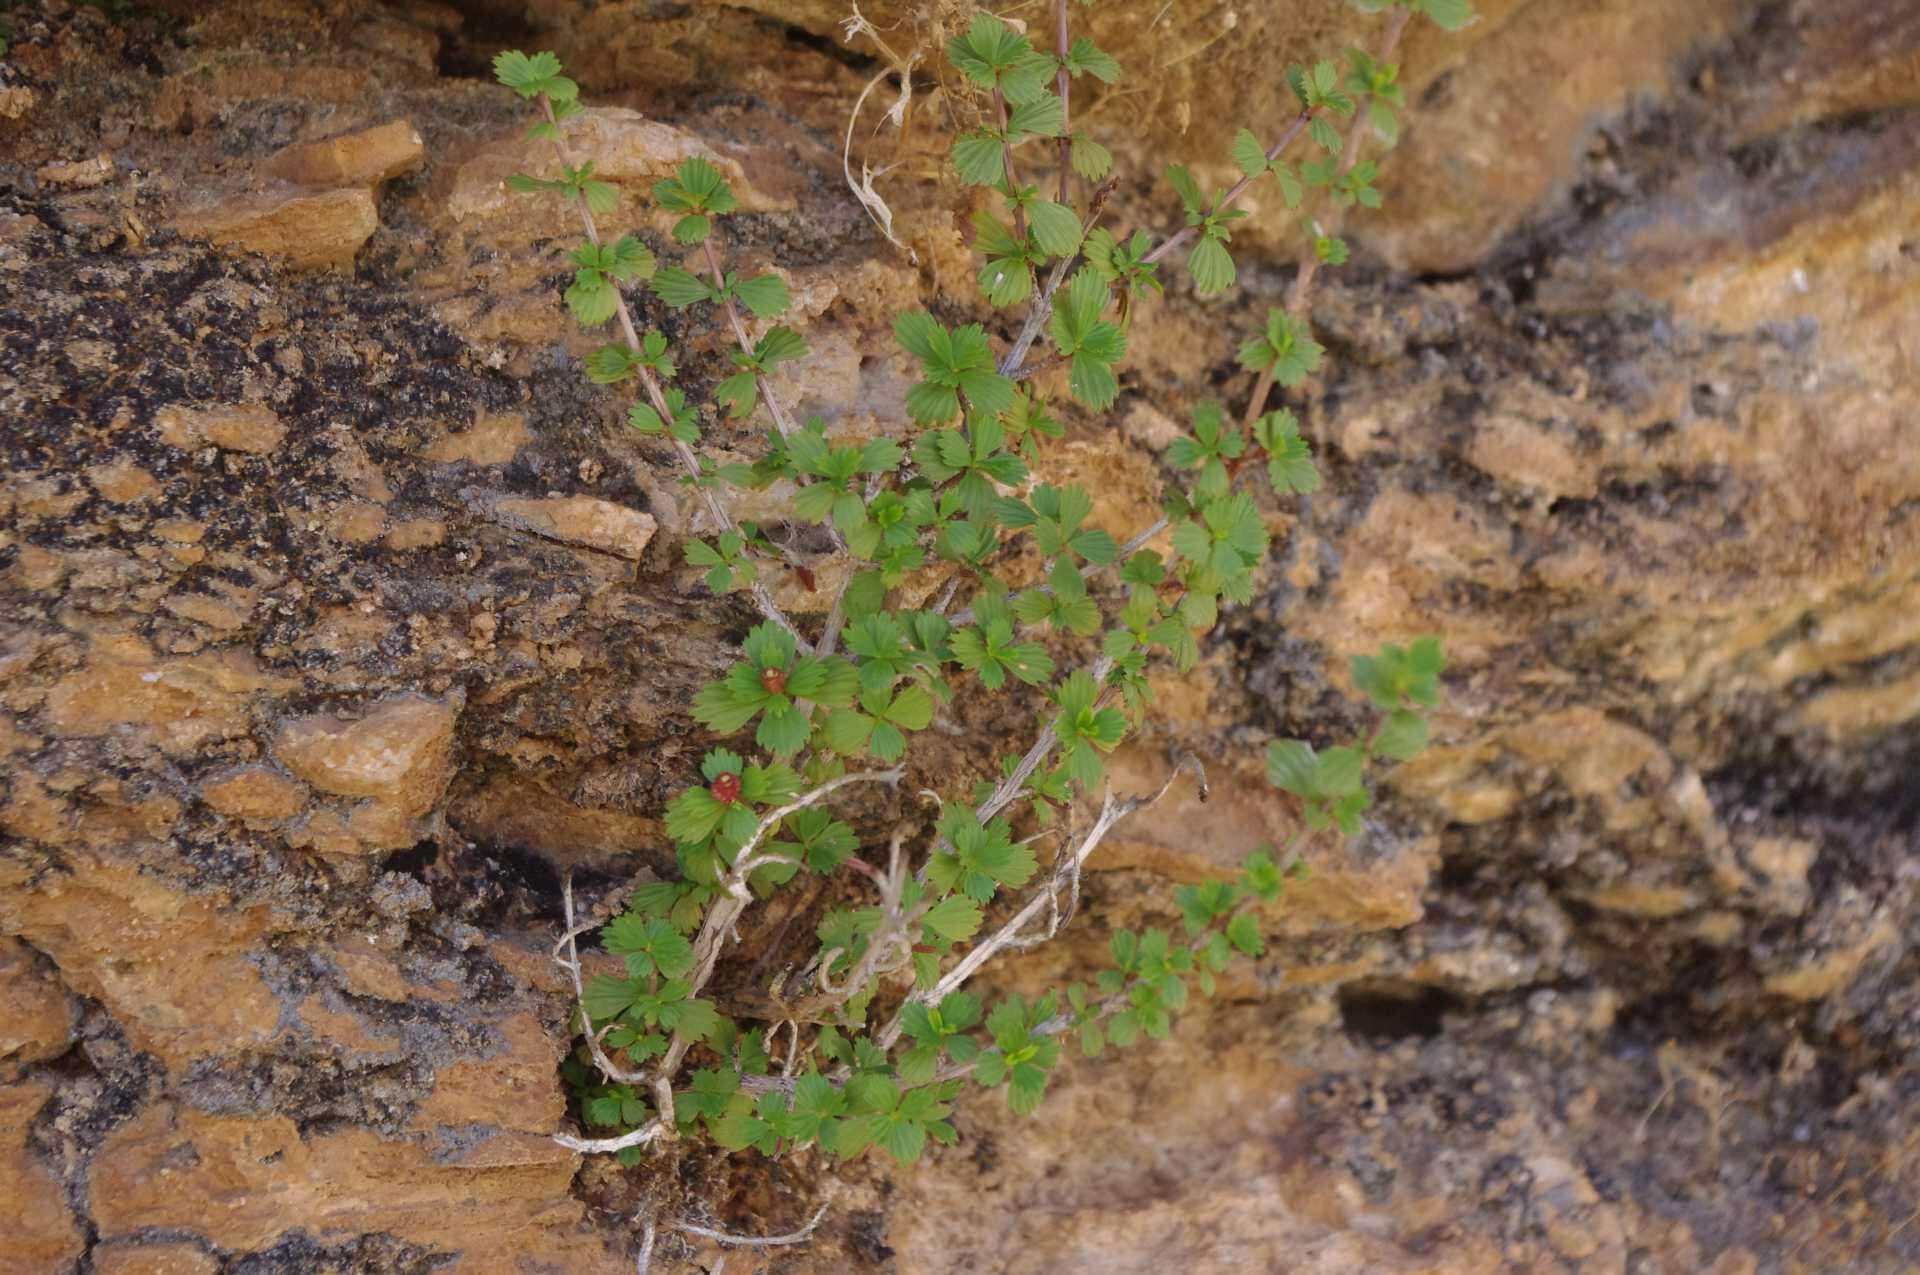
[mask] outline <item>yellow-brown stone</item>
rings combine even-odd
[[[73,1039],[74,1007],[61,985],[26,946],[13,938],[0,936],[0,1060],[27,1063],[54,1058],[65,1051]]]
[[[84,854],[70,854],[68,870],[28,883],[25,865],[0,863],[0,930],[18,935],[55,962],[67,987],[101,1001],[135,1045],[175,1065],[257,1045],[276,1034],[282,1008],[250,960],[269,923],[264,908],[234,909],[216,896],[186,895],[129,864]]]
[[[459,710],[458,702],[405,694],[382,701],[353,721],[324,714],[290,720],[280,729],[274,744],[275,755],[294,773],[318,790],[342,796],[376,798],[415,818],[430,811],[444,792],[449,778],[453,729]]]
[[[649,514],[603,500],[587,497],[551,497],[538,499],[504,498],[493,503],[493,516],[503,524],[569,544],[581,546],[637,561],[657,530],[656,520]]]
[[[424,144],[417,130],[407,120],[399,120],[323,141],[288,146],[261,164],[261,175],[312,187],[337,186],[377,183],[418,170],[425,160]]]
[[[112,1132],[93,1162],[89,1197],[102,1240],[115,1240],[155,1227],[204,1237],[223,1249],[246,1252],[268,1247],[288,1231],[301,1230],[321,1239],[383,1232],[440,1250],[469,1254],[466,1270],[515,1272],[524,1258],[539,1255],[586,1275],[632,1268],[570,1238],[582,1211],[566,1194],[579,1160],[543,1135],[502,1133],[449,1160],[438,1159],[424,1139],[390,1140],[358,1128],[302,1139],[293,1122],[281,1116],[249,1117],[208,1114],[162,1101]]]
[[[200,1248],[190,1243],[161,1241],[146,1243],[135,1240],[106,1242],[93,1249],[94,1275],[214,1275],[220,1268],[218,1261]]]
[[[208,444],[225,449],[255,454],[268,454],[278,449],[285,437],[286,428],[271,408],[256,403],[205,408],[173,405],[162,407],[156,415],[155,424],[163,440],[173,446],[189,450]]]
[[[237,197],[180,220],[181,232],[233,250],[281,258],[296,268],[349,267],[358,251],[378,227],[377,209],[370,187],[359,186],[315,193]]]
[[[247,766],[227,770],[203,783],[200,795],[207,804],[223,814],[242,819],[275,820],[291,818],[304,808],[308,793],[303,785],[265,766]]]
[[[6,1201],[7,1225],[0,1229],[0,1268],[21,1273],[61,1271],[83,1253],[86,1243],[58,1182],[26,1145],[30,1125],[52,1091],[39,1084],[0,1085],[0,1200]]]

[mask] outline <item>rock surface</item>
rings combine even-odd
[[[636,1169],[565,1153],[569,989],[549,959],[564,871],[592,905],[672,862],[659,813],[707,748],[685,706],[754,620],[749,605],[709,595],[682,552],[704,517],[663,445],[623,431],[619,400],[579,374],[595,338],[563,320],[565,210],[506,196],[508,174],[550,171],[486,64],[506,44],[556,46],[592,102],[571,136],[620,194],[619,219],[673,257],[647,188],[686,154],[709,156],[742,193],[727,268],[781,270],[815,357],[781,373],[782,390],[840,439],[897,433],[909,372],[884,327],[893,311],[972,295],[953,191],[933,179],[960,102],[922,69],[908,133],[855,131],[913,260],[878,235],[840,177],[849,106],[882,64],[837,46],[844,5],[808,0],[717,6],[265,2],[14,7],[0,87],[0,1061],[0,1269],[83,1274],[632,1271],[639,1215],[777,1233],[834,1204],[812,1245],[758,1255],[766,1271],[1740,1272],[1909,1272],[1920,1258],[1920,467],[1920,4],[1488,0],[1462,35],[1411,29],[1406,135],[1382,166],[1387,211],[1346,224],[1359,261],[1326,281],[1314,315],[1329,362],[1294,398],[1328,479],[1311,501],[1265,506],[1276,554],[1192,676],[1158,680],[1159,722],[1113,762],[1125,787],[1157,784],[1171,744],[1209,758],[1214,799],[1172,798],[1124,826],[1083,883],[1080,916],[1058,941],[995,969],[996,987],[1033,994],[1089,974],[1115,927],[1170,923],[1169,894],[1295,826],[1257,767],[1270,737],[1336,738],[1358,721],[1346,662],[1380,640],[1441,632],[1453,659],[1433,751],[1398,774],[1362,838],[1304,844],[1312,871],[1267,918],[1276,943],[1165,1041],[1064,1065],[1037,1118],[963,1098],[959,1142],[910,1168],[679,1148]],[[1342,2],[1212,7],[1180,2],[1086,11],[1134,81],[1075,99],[1129,174],[1189,156],[1204,182],[1230,180],[1226,136],[1289,115],[1276,63],[1378,32]],[[1180,286],[1135,314],[1127,389],[1112,421],[1073,412],[1043,471],[1096,492],[1095,522],[1122,536],[1150,516],[1168,442],[1203,398],[1245,396],[1230,340],[1284,296],[1296,230],[1268,207],[1236,234],[1243,290],[1202,304]],[[1029,711],[960,698],[907,784],[953,789],[1031,727]],[[754,915],[716,988],[744,998],[801,951],[820,893]],[[696,390],[727,374],[731,333],[635,296]],[[862,7],[896,51],[936,49],[967,8],[891,0]],[[1129,177],[1109,205],[1116,227],[1165,222],[1167,194]],[[667,1234],[653,1269],[711,1269],[717,1248]],[[753,455],[762,424],[711,419],[715,450]],[[823,592],[796,577],[775,584],[797,613],[824,610]],[[742,513],[776,523],[792,494],[774,489]]]

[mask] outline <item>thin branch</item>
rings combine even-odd
[[[607,1078],[617,1083],[641,1083],[647,1078],[644,1073],[627,1071],[613,1063],[602,1047],[600,1037],[612,1024],[596,1032],[585,1005],[582,969],[577,950],[577,937],[597,927],[597,923],[580,926],[576,925],[570,871],[563,878],[563,905],[566,930],[552,952],[554,961],[568,972],[571,979],[587,1045],[594,1063]],[[560,956],[560,949],[563,945],[568,953],[565,959]]]
[[[1276,161],[1286,148],[1306,127],[1316,111],[1310,108],[1301,111],[1277,140],[1266,152],[1268,163]],[[1182,228],[1166,239],[1143,258],[1143,263],[1150,264],[1157,262],[1198,233],[1198,228],[1190,225]],[[1256,179],[1243,176],[1220,197],[1211,211],[1216,215],[1233,204]]]
[[[703,485],[700,462],[689,446],[669,432],[668,436],[681,463],[704,498],[711,514],[723,529],[737,531],[737,524],[713,488]],[[813,650],[778,606],[765,584],[755,580],[750,592],[764,615],[794,636],[803,653]],[[650,367],[639,366],[639,376],[650,403],[663,421],[670,426],[674,416],[659,382]],[[623,338],[631,353],[640,354],[643,347],[624,296],[617,285],[611,285]],[[544,116],[551,129],[551,142],[563,170],[575,167],[547,95],[542,93],[538,98]],[[583,191],[575,198],[581,224],[589,242],[599,247],[601,240],[596,222]]]
[[[783,437],[792,435],[798,427],[790,414],[775,395],[768,373],[755,371],[755,382],[759,397],[765,403],[777,429]],[[750,337],[735,299],[730,295],[723,297],[723,307],[740,353],[747,357],[752,358],[756,348]],[[716,246],[719,236],[718,227],[711,227],[702,245],[714,289],[724,288],[725,277]],[[825,524],[834,547],[843,555],[849,551],[841,532],[829,521]],[[832,648],[829,642],[816,652],[823,656],[831,653]],[[803,474],[798,481],[799,486],[810,486],[811,479]],[[834,635],[834,629],[829,626],[828,635]]]
[[[906,1007],[917,1002],[935,1004],[965,984],[998,952],[1015,944],[1019,936],[1055,895],[1052,884],[1037,893],[989,939],[974,948],[930,990],[911,993],[876,1040],[882,1049],[889,1049],[900,1035]],[[1110,785],[1104,794],[1100,814],[1079,845],[1072,852],[1073,870],[1076,874],[1116,824],[1127,817],[1158,802],[1168,792],[1183,770],[1194,769],[1205,787],[1204,771],[1192,753],[1181,754],[1164,783],[1152,794],[1116,799]]]
[[[804,1227],[787,1234],[763,1237],[746,1236],[705,1227],[684,1221],[669,1222],[669,1226],[673,1229],[731,1247],[762,1248],[788,1246],[805,1243],[812,1235],[829,1209],[830,1205],[822,1204]]]
[[[563,1134],[551,1134],[552,1141],[571,1150],[589,1154],[612,1153],[665,1138],[667,1134],[667,1121],[662,1117],[657,1117],[646,1124],[626,1134],[607,1139],[582,1139]]]
[[[1254,427],[1270,394],[1275,378],[1274,369],[1277,363],[1268,365],[1262,369],[1257,378],[1245,410],[1242,425],[1242,432],[1250,443],[1252,440]]]
[[[636,1275],[649,1275],[655,1242],[657,1237],[657,1228],[651,1220],[642,1222],[643,1231],[641,1244],[636,1259]]]
[[[784,436],[793,434],[797,426],[775,396],[765,373],[756,372],[755,377],[760,397],[766,404],[780,433]],[[747,330],[735,299],[730,295],[723,298],[723,306],[738,347],[742,354],[752,357],[755,347]],[[715,245],[719,231],[711,227],[702,245],[714,287],[718,289],[723,287],[725,278]]]
[[[1358,161],[1361,146],[1369,126],[1371,94],[1363,94],[1356,100],[1354,113],[1343,147],[1335,181],[1347,176]],[[1297,272],[1288,300],[1288,311],[1295,315],[1304,314],[1309,304],[1313,285],[1319,264],[1317,252],[1310,243],[1300,253]],[[1377,60],[1383,64],[1391,59],[1411,16],[1411,10],[1403,4],[1393,10],[1386,38]]]
[[[1009,189],[1016,189],[1019,185],[1013,155],[1012,141],[1003,141],[1003,157],[1004,175]],[[991,93],[1001,135],[1006,136],[1009,115],[1005,98],[1000,88],[996,86]],[[1024,244],[1027,238],[1027,225],[1024,209],[1016,204],[1014,211],[1015,239]]]
[[[1070,255],[1056,260],[1008,352],[1001,357],[995,368],[1000,374],[1010,376],[1023,368],[1027,355],[1051,314],[1052,299],[1078,255]],[[1082,226],[1082,239],[1098,225],[1106,202],[1118,185],[1117,179],[1111,177],[1093,190]]]
[[[1013,343],[999,361],[997,371],[1002,375],[1009,376],[1023,368],[1027,354],[1050,316],[1052,300],[1075,257],[1063,257],[1056,261]]]
[[[1070,77],[1066,64],[1069,51],[1069,25],[1067,0],[1055,0],[1056,51],[1061,64],[1056,75],[1057,94],[1061,103],[1062,123],[1058,146],[1058,179],[1059,203],[1071,208],[1071,138],[1069,105],[1070,97]]]
[[[756,856],[755,851],[775,827],[788,816],[816,804],[840,788],[869,781],[897,784],[904,775],[904,767],[882,771],[860,772],[832,779],[764,816],[736,856],[733,867],[721,883],[719,896],[709,908],[694,944],[695,966],[688,995],[697,996],[713,975],[720,954],[737,921],[753,899],[747,883],[752,873],[772,861],[772,856]],[[653,1074],[653,1090],[661,1121],[671,1120],[673,1113],[671,1082],[692,1043],[677,1034]]]

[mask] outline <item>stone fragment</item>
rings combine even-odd
[[[236,632],[246,627],[249,621],[249,612],[222,599],[198,592],[169,596],[162,604],[165,610],[179,618],[202,624],[225,633]]]
[[[412,816],[424,815],[438,802],[449,780],[452,737],[460,706],[458,700],[432,700],[411,694],[382,700],[356,721],[344,721],[326,714],[292,719],[281,728],[273,747],[275,755],[301,778],[319,790],[342,796],[374,798]]]
[[[551,497],[541,499],[503,498],[495,501],[491,510],[496,522],[564,543],[568,543],[609,553],[637,562],[658,528],[655,519],[649,514],[606,501],[588,497]]]
[[[248,704],[255,693],[288,691],[297,683],[262,671],[250,653],[228,650],[164,660],[136,636],[101,638],[91,646],[84,663],[53,686],[47,697],[47,722],[58,734],[99,735],[118,727],[137,727],[151,733],[169,753],[186,753],[206,740],[244,735],[249,727]]]
[[[327,187],[377,183],[418,170],[424,162],[424,144],[418,132],[408,120],[398,120],[324,141],[287,146],[260,164],[260,175],[311,187]]]
[[[272,409],[260,404],[241,404],[225,406],[205,407],[169,405],[160,409],[154,420],[163,440],[173,446],[189,450],[208,444],[222,448],[254,454],[268,454],[277,449],[284,440],[286,429]]]
[[[349,1128],[302,1137],[294,1123],[281,1115],[256,1117],[202,1113],[163,1101],[150,1106],[109,1134],[91,1169],[89,1198],[102,1240],[119,1241],[153,1228],[199,1235],[221,1248],[243,1253],[269,1247],[290,1231],[351,1236],[385,1231],[408,1242],[469,1256],[453,1270],[510,1272],[544,1266],[589,1275],[632,1270],[632,1261],[601,1250],[598,1241],[573,1238],[583,1208],[566,1196],[580,1160],[542,1134],[515,1132],[488,1137],[445,1158],[417,1139],[389,1140],[367,1129]]]
[[[201,798],[211,807],[223,814],[242,819],[274,820],[291,818],[305,807],[308,792],[304,786],[264,766],[247,766],[224,771],[201,786]]]
[[[180,220],[181,233],[207,240],[223,248],[281,258],[296,268],[351,267],[354,256],[378,227],[377,207],[370,187],[358,186],[322,192],[236,196]]]
[[[129,461],[120,459],[89,467],[86,473],[89,482],[102,497],[116,504],[127,504],[147,500],[160,491],[160,484],[150,473]]]
[[[289,720],[281,729],[273,746],[276,757],[299,777],[324,793],[365,800],[341,808],[314,810],[290,835],[294,843],[331,855],[404,848],[429,831],[417,822],[433,810],[444,794],[450,778],[453,729],[465,696],[457,692],[446,700],[433,700],[410,693],[382,700],[357,720],[347,721],[325,714]]]
[[[102,185],[110,181],[114,174],[114,163],[111,154],[103,153],[87,159],[68,162],[56,162],[43,165],[36,170],[36,178],[50,185],[89,188]]]
[[[0,930],[16,934],[54,961],[67,988],[100,1001],[135,1045],[177,1068],[203,1057],[250,1048],[274,1036],[281,1018],[280,1004],[251,962],[269,925],[265,908],[236,909],[217,895],[188,895],[128,864],[87,852],[69,852],[65,871],[30,881],[30,871],[22,862],[0,864]]]
[[[561,1054],[554,1038],[533,1014],[522,1013],[495,1023],[503,1038],[501,1046],[483,1058],[463,1060],[441,1069],[435,1074],[433,1091],[421,1105],[413,1123],[416,1127],[490,1125],[534,1132],[556,1128],[565,1115],[565,1097],[556,1079]]]
[[[26,1143],[31,1125],[52,1091],[36,1083],[0,1087],[0,1199],[6,1202],[7,1225],[0,1229],[0,1270],[24,1272],[58,1272],[80,1257],[85,1247],[85,1240],[67,1204],[64,1191],[45,1166],[33,1154]]]
[[[1823,1000],[1847,987],[1862,970],[1869,958],[1885,948],[1900,946],[1902,936],[1890,922],[1881,919],[1857,942],[1835,948],[1796,968],[1769,975],[1765,981],[1766,991],[1795,1001],[1810,1002]]]
[[[94,1275],[216,1275],[220,1268],[218,1261],[196,1246],[185,1241],[144,1243],[130,1240],[99,1245],[93,1250]]]
[[[29,1063],[56,1057],[67,1049],[73,1038],[73,1006],[57,979],[44,970],[32,950],[14,938],[0,937],[0,1060]]]
[[[592,105],[566,124],[568,140],[577,162],[592,161],[597,178],[642,189],[671,174],[684,159],[697,156],[713,164],[730,184],[743,212],[777,211],[793,207],[793,198],[763,190],[737,160],[720,153],[692,133],[646,118],[640,111]],[[546,219],[556,208],[530,208],[534,202],[512,194],[505,185],[510,176],[521,171],[544,177],[553,160],[544,143],[529,142],[519,128],[458,166],[445,207],[455,222],[529,216]],[[560,207],[557,214],[570,217],[572,211]]]
[[[469,462],[478,465],[498,465],[508,463],[530,439],[524,416],[516,413],[481,414],[466,431],[443,436],[421,452],[424,459],[440,463]]]
[[[385,547],[397,551],[406,551],[437,546],[445,542],[447,529],[444,521],[439,519],[423,518],[399,521],[389,528],[384,538]]]

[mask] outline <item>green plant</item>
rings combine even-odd
[[[999,354],[982,322],[950,326],[921,311],[895,316],[891,331],[919,372],[904,401],[910,442],[830,440],[820,421],[795,422],[769,374],[808,353],[804,336],[777,322],[791,302],[781,278],[723,270],[724,228],[738,202],[720,170],[696,156],[653,189],[686,263],[666,266],[634,235],[606,244],[596,222],[616,208],[618,192],[570,156],[561,123],[579,110],[578,89],[551,54],[501,54],[496,75],[541,112],[532,134],[552,144],[558,176],[513,178],[514,189],[557,195],[577,206],[586,235],[565,302],[581,325],[618,334],[585,361],[594,382],[638,390],[629,423],[667,439],[716,528],[684,549],[713,591],[744,590],[762,613],[731,668],[694,697],[691,715],[722,740],[665,812],[679,879],[643,886],[601,934],[625,974],[582,978],[570,892],[563,959],[579,993],[582,1046],[568,1066],[586,1124],[609,1134],[562,1143],[636,1159],[650,1143],[700,1131],[724,1147],[774,1152],[811,1142],[847,1158],[877,1147],[903,1162],[956,1137],[950,1106],[967,1084],[1004,1091],[1015,1112],[1038,1107],[1067,1037],[1089,1055],[1167,1033],[1191,994],[1211,995],[1232,960],[1264,952],[1258,915],[1303,868],[1295,852],[1320,830],[1360,831],[1370,769],[1424,748],[1444,657],[1431,637],[1353,661],[1352,678],[1378,717],[1359,740],[1323,749],[1284,739],[1269,748],[1268,778],[1299,802],[1300,826],[1284,845],[1255,849],[1236,878],[1176,890],[1181,929],[1115,933],[1110,968],[1059,996],[985,1004],[965,986],[997,954],[1051,938],[1075,911],[1081,867],[1119,821],[1160,797],[1197,760],[1182,756],[1159,793],[1117,797],[1106,780],[1106,758],[1151,709],[1150,662],[1191,668],[1223,605],[1247,604],[1271,541],[1256,492],[1313,493],[1322,479],[1293,412],[1267,403],[1323,364],[1306,309],[1315,269],[1346,260],[1346,244],[1308,221],[1293,293],[1238,350],[1256,384],[1237,424],[1220,403],[1203,403],[1166,458],[1191,481],[1165,493],[1163,516],[1121,544],[1089,522],[1095,504],[1085,488],[1037,483],[1030,467],[1061,427],[1035,384],[1041,368],[1065,365],[1068,395],[1090,415],[1115,403],[1133,306],[1170,283],[1162,270],[1178,251],[1200,296],[1233,286],[1236,201],[1254,183],[1272,179],[1286,205],[1379,206],[1364,136],[1397,137],[1400,94],[1393,51],[1415,11],[1452,30],[1471,17],[1464,0],[1355,0],[1357,9],[1390,14],[1382,49],[1289,71],[1299,109],[1269,146],[1242,129],[1229,147],[1241,179],[1211,193],[1182,165],[1166,170],[1185,224],[1165,237],[1096,227],[1101,192],[1074,190],[1109,173],[1112,155],[1070,121],[1072,80],[1117,81],[1121,67],[1086,36],[1071,37],[1062,0],[1051,52],[984,12],[946,45],[948,61],[982,96],[983,119],[951,145],[959,180],[995,193],[1001,210],[973,218],[987,311],[1026,305],[1020,328]],[[1034,743],[963,800],[949,793],[918,855],[911,825],[896,831],[880,864],[827,801],[854,785],[899,784],[915,737],[960,693],[1017,694],[1037,718]],[[871,901],[829,912],[818,925],[819,952],[755,1026],[732,1022],[702,995],[742,912],[801,873],[864,876]],[[664,336],[640,327],[625,290],[644,283],[669,309],[714,308],[738,347],[710,401],[738,418],[764,409],[774,428],[756,461],[721,465],[699,455],[703,411],[682,387]],[[848,567],[824,624],[810,634],[781,611],[764,579],[792,565],[756,528],[729,515],[727,490],[793,484],[792,522],[816,524]],[[1022,825],[1059,832],[1059,810],[1081,798],[1095,811],[1044,867]],[[931,568],[948,574],[946,593],[926,607],[899,605],[897,587]],[[1044,560],[1043,581],[1021,585],[1001,574],[1022,542]],[[1052,158],[1054,185],[1023,183],[1022,170]],[[1285,158],[1302,136],[1317,157]]]

